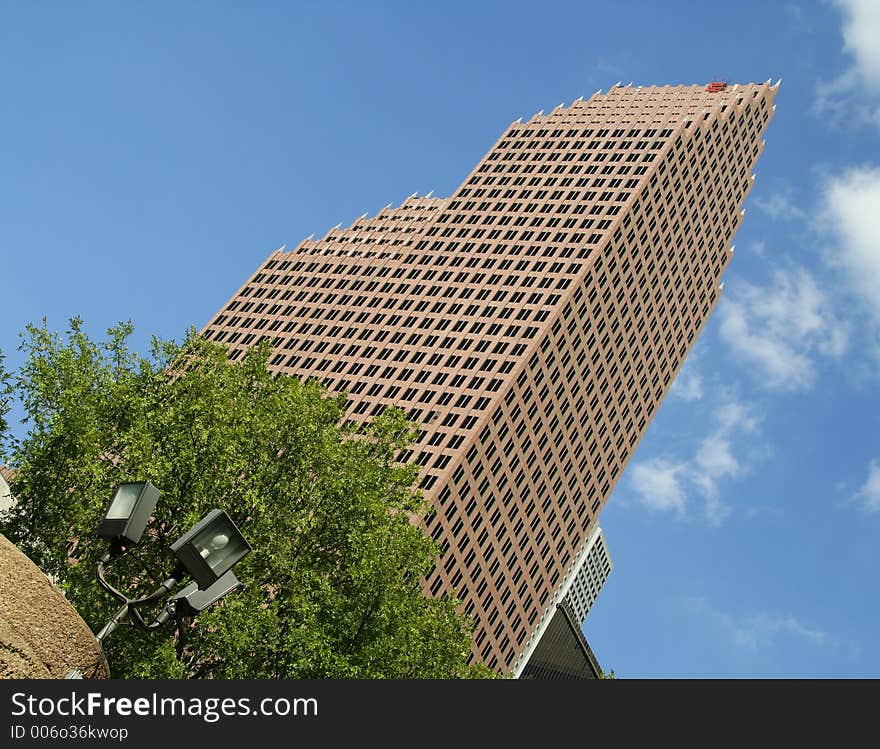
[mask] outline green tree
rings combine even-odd
[[[93,535],[117,482],[149,479],[163,494],[143,542],[112,565],[109,578],[137,593],[151,590],[173,567],[167,546],[214,506],[228,511],[255,549],[235,570],[247,587],[201,615],[178,636],[171,627],[153,634],[122,626],[105,643],[115,677],[327,678],[435,678],[490,675],[486,667],[466,667],[472,630],[451,597],[425,598],[420,582],[437,557],[437,546],[412,519],[429,511],[415,485],[418,467],[398,465],[393,456],[416,438],[418,429],[394,408],[361,427],[344,423],[345,396],[330,396],[318,382],[271,375],[266,366],[270,348],[263,344],[231,363],[224,348],[190,333],[181,346],[155,340],[147,358],[129,350],[130,323],[111,328],[105,341],[93,342],[75,318],[64,336],[30,325],[21,345],[26,360],[11,381],[27,416],[28,433],[10,450],[17,504],[0,519],[0,530],[57,580],[93,630],[103,625],[115,607],[94,582],[94,563],[107,546]]]
[[[11,376],[4,368],[4,355],[0,349],[0,458],[2,458],[5,435],[8,427],[6,417],[10,409],[10,401],[12,393]]]

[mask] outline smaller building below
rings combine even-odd
[[[569,606],[564,602],[558,605],[550,622],[519,677],[525,679],[601,679],[602,671]]]
[[[13,502],[10,488],[8,483],[8,479],[11,479],[11,475],[6,468],[0,465],[0,512],[8,509],[12,506]]]

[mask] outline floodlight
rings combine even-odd
[[[251,547],[227,514],[222,510],[214,509],[179,539],[171,545],[171,550],[180,563],[195,580],[200,590],[206,590],[234,566],[239,561],[251,551]]]
[[[134,545],[139,542],[160,495],[159,490],[149,482],[127,482],[119,484],[113,498],[97,533],[99,537],[124,541]]]

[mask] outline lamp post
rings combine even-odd
[[[160,628],[173,616],[191,616],[203,610],[241,585],[230,569],[252,550],[228,514],[218,509],[213,510],[170,546],[177,563],[169,576],[150,595],[132,599],[106,581],[105,571],[111,563],[139,542],[160,496],[158,489],[149,482],[125,482],[118,486],[96,534],[110,541],[110,548],[97,562],[96,577],[100,585],[122,604],[95,637],[101,644],[129,615],[139,628],[150,631]],[[148,623],[139,610],[146,606],[154,605],[166,598],[164,609]],[[175,595],[169,595],[186,577],[192,577],[195,581]]]

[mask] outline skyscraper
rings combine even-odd
[[[597,516],[717,300],[737,227],[778,86],[768,84],[646,87],[620,86],[510,126],[450,198],[414,197],[286,251],[274,251],[205,328],[204,336],[228,345],[232,360],[261,339],[273,341],[272,367],[279,372],[322,379],[332,390],[349,392],[348,419],[368,420],[392,404],[403,408],[425,428],[419,442],[401,458],[421,466],[421,487],[436,509],[425,528],[442,546],[442,557],[424,584],[431,595],[454,588],[477,623],[473,654],[501,672],[511,672],[551,605],[562,581],[574,577]]]

